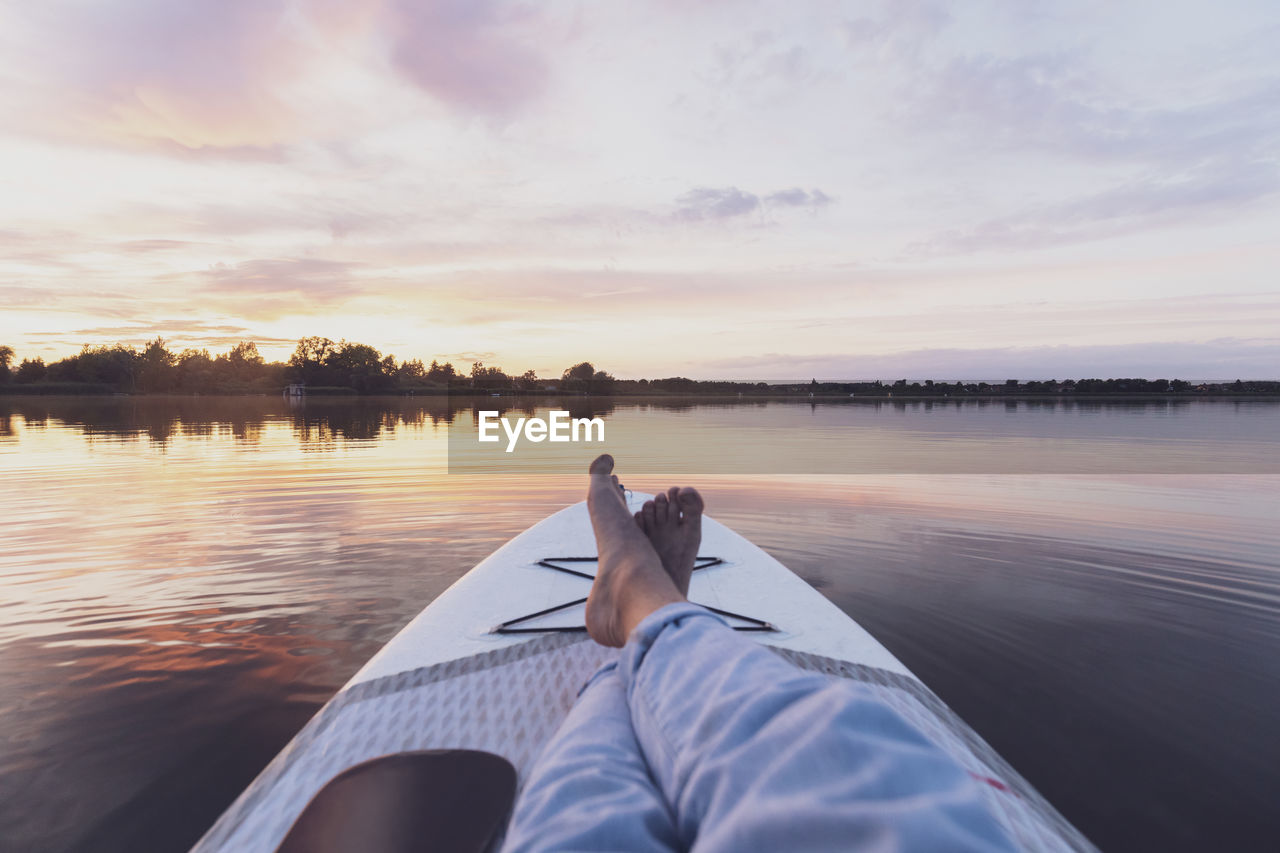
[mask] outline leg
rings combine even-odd
[[[592,638],[603,645],[621,647],[635,626],[650,613],[664,605],[684,601],[684,596],[663,567],[660,557],[627,508],[625,500],[612,473],[613,459],[605,453],[591,464],[587,502],[599,555],[598,570],[586,606],[586,626]]]
[[[588,604],[587,625],[594,639],[612,645],[628,640],[618,668],[637,741],[662,796],[674,811],[679,844],[707,850],[846,849],[852,846],[927,849],[1013,849],[983,804],[976,784],[959,766],[866,689],[796,669],[763,647],[731,631],[719,618],[684,600],[703,503],[693,490],[675,490],[676,499],[689,492],[674,525],[671,516],[672,493],[668,493],[665,510],[646,505],[639,518],[629,518],[611,477],[612,459],[604,455],[593,464],[588,503],[599,547],[600,567]]]
[[[636,736],[660,790],[675,812],[680,845],[708,851],[889,849],[1004,850],[1014,849],[984,805],[976,784],[966,772],[866,688],[795,668],[762,646],[732,631],[716,616],[687,603],[663,607],[636,628],[619,664]]]
[[[556,734],[536,762],[518,801],[508,831],[503,851],[593,850],[669,852],[677,849],[671,812],[655,786],[635,740],[623,686],[612,664],[592,678]]]

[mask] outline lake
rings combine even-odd
[[[676,483],[700,486],[711,513],[779,558],[879,638],[1090,837],[1104,849],[1272,849],[1280,831],[1280,740],[1274,736],[1280,674],[1280,404],[1223,402],[900,404],[575,399],[563,406],[601,419],[627,485],[647,492]],[[19,850],[185,850],[333,692],[408,620],[475,563],[522,529],[584,494],[583,469],[600,445],[547,446],[505,457],[472,446],[477,409],[537,413],[551,401],[409,399],[131,398],[0,398],[0,848]]]

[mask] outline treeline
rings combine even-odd
[[[1023,381],[1009,379],[1002,383],[937,382],[930,380],[912,382],[902,379],[892,382],[812,382],[784,386],[793,393],[836,394],[860,397],[938,397],[1075,395],[1140,394],[1280,394],[1280,381],[1241,381],[1214,383],[1193,383],[1178,379],[1113,378],[1109,379],[1086,378],[1077,380],[1037,380]]]
[[[0,345],[0,386],[33,393],[146,393],[211,394],[280,393],[287,384],[305,383],[308,393],[385,394],[461,392],[519,392],[564,391],[572,393],[611,393],[615,378],[585,361],[565,370],[560,378],[540,379],[533,370],[511,376],[498,367],[475,361],[465,373],[447,362],[399,361],[365,344],[314,337],[300,339],[291,357],[285,362],[266,362],[254,342],[240,342],[223,354],[212,355],[207,349],[185,349],[177,353],[159,336],[141,349],[120,345],[83,347],[80,353],[46,364],[42,358],[25,358],[15,366],[13,348]]]
[[[585,361],[568,368],[558,377],[538,377],[533,369],[515,375],[477,361],[464,371],[447,362],[400,361],[365,344],[314,337],[301,338],[287,362],[266,362],[253,342],[244,341],[215,356],[206,349],[173,350],[159,336],[141,349],[120,345],[84,347],[78,354],[47,364],[41,358],[25,358],[15,365],[13,348],[0,345],[0,390],[21,393],[83,393],[279,394],[286,385],[304,383],[308,393],[353,394],[477,393],[672,394],[763,396],[837,396],[859,398],[943,398],[1060,395],[1129,395],[1280,394],[1279,381],[1242,381],[1193,384],[1184,380],[1135,378],[986,382],[897,381],[780,383],[698,380],[680,377],[657,379],[621,380]]]
[[[785,396],[843,396],[859,398],[945,398],[1054,395],[1061,394],[1093,395],[1120,394],[1280,394],[1280,381],[1240,381],[1217,383],[1192,383],[1182,380],[1136,378],[1024,381],[1010,379],[1000,383],[979,382],[975,383],[937,381],[931,380],[908,382],[905,378],[896,381],[836,382],[778,383],[694,380],[681,377],[652,380],[616,380],[614,393],[724,394]]]

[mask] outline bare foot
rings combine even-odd
[[[672,487],[665,494],[660,493],[652,500],[645,503],[640,511],[635,513],[634,518],[660,557],[663,566],[682,595],[687,596],[691,574],[695,564],[701,540],[701,521],[704,504],[700,494],[693,488]]]
[[[625,497],[612,473],[613,458],[604,453],[591,464],[587,502],[598,549],[598,570],[586,606],[586,625],[591,638],[605,646],[623,646],[636,625],[652,612],[667,604],[685,600],[646,535],[636,524],[627,507]]]

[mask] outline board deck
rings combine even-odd
[[[596,645],[582,630],[585,599],[595,570],[595,544],[584,502],[549,516],[499,548],[432,602],[334,696],[219,819],[194,848],[199,853],[274,850],[306,804],[330,778],[372,757],[410,750],[448,748],[481,749],[506,757],[524,780],[528,768],[565,715],[585,680],[618,652]],[[797,665],[865,683],[961,763],[980,782],[991,809],[1024,850],[1094,850],[1093,846],[982,740],[865,630],[773,557],[723,525],[705,516],[699,562],[708,565],[694,572],[688,599],[733,615],[725,620]],[[629,492],[633,510],[650,496]]]

